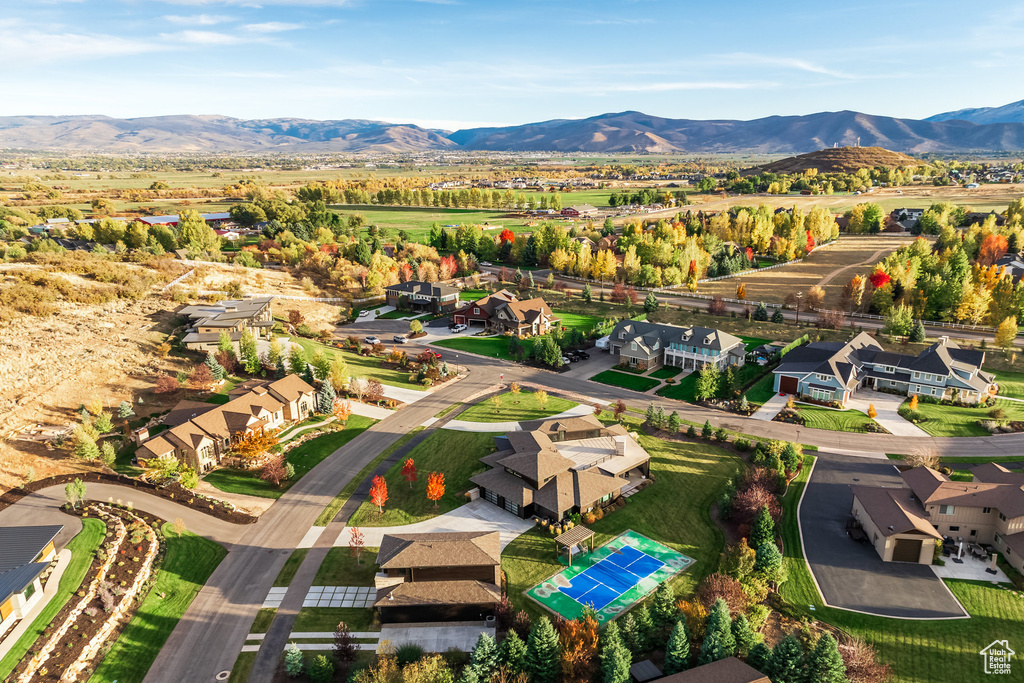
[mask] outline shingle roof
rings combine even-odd
[[[768,677],[735,657],[729,657],[707,664],[703,665],[658,679],[659,683],[772,683]]]
[[[943,475],[928,468],[920,467],[902,472],[902,477],[918,497],[926,504],[933,504],[972,507],[994,507],[1008,517],[1017,517],[1024,516],[1024,487],[1019,482],[1001,483],[976,481],[972,482],[951,481]],[[987,471],[982,470],[983,477]]]
[[[616,325],[611,334],[611,339],[615,341],[631,342],[636,341],[644,344],[647,350],[651,350],[654,341],[661,341],[661,348],[673,342],[719,351],[732,348],[743,343],[738,337],[716,329],[699,326],[686,327],[642,321],[623,320]],[[625,336],[620,340],[620,332],[624,332]]]
[[[516,300],[518,298],[506,289],[502,289],[498,291],[485,296],[475,301],[469,302],[455,313],[465,312],[475,307],[481,308],[489,315],[493,315],[495,309],[503,303]]]
[[[925,516],[925,511],[921,503],[909,488],[893,488],[862,486],[851,486],[854,495],[861,503],[865,511],[884,536],[916,532],[937,538],[942,538]]]
[[[456,294],[460,291],[455,287],[446,283],[440,282],[431,283],[422,281],[408,281],[403,283],[399,283],[385,287],[385,291],[390,291],[398,293],[413,293],[428,296],[441,297]]]
[[[447,532],[412,534],[388,534],[383,536],[378,553],[377,561],[381,568],[443,567],[494,565],[500,564],[500,535],[497,531],[487,532]]]
[[[521,324],[531,323],[541,318],[542,316],[550,318],[554,317],[552,312],[544,300],[539,297],[527,300],[517,300],[505,302],[499,305],[495,309],[496,312],[504,310],[508,311],[513,315],[515,320]]]
[[[63,529],[63,525],[48,525],[44,526],[20,526],[0,527],[0,547],[3,551],[0,555],[0,572],[6,572],[25,564],[32,562],[39,554],[58,534]]]
[[[441,605],[478,604],[497,603],[501,598],[500,591],[496,585],[474,580],[405,582],[377,590],[376,607],[422,606]]]

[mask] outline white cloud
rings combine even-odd
[[[48,32],[32,29],[17,28],[16,21],[0,25],[0,62],[11,64],[32,64],[44,62],[54,62],[134,55],[158,51],[165,48],[150,41],[138,40],[103,34],[79,34],[67,32]]]
[[[266,22],[264,23],[248,24],[242,27],[249,31],[259,33],[274,33],[295,30],[304,28],[304,25],[291,23],[279,22]]]
[[[732,64],[742,64],[749,67],[761,65],[775,66],[844,79],[853,79],[858,77],[799,58],[773,56],[739,52],[720,56],[721,61]]]
[[[243,42],[243,39],[234,35],[213,31],[184,30],[176,33],[166,33],[160,34],[160,38],[170,42],[196,44],[199,45],[231,45]]]
[[[233,21],[233,17],[222,15],[199,14],[197,15],[189,15],[185,16],[179,15],[170,15],[162,17],[165,22],[181,25],[210,26],[222,23]]]

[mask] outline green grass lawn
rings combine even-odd
[[[649,377],[657,379],[666,379],[673,378],[682,372],[682,368],[673,366],[664,366],[649,374]]]
[[[642,392],[649,390],[659,385],[660,381],[646,377],[633,375],[612,370],[606,370],[590,378],[593,381],[609,385]]]
[[[873,644],[877,649],[881,658],[892,666],[894,681],[898,683],[923,683],[929,681],[971,681],[984,679],[979,651],[996,639],[1008,639],[1012,642],[1024,642],[1024,601],[1010,592],[986,582],[952,580],[945,583],[972,616],[969,621],[955,620],[904,620],[870,616],[822,606],[822,599],[813,582],[802,555],[796,519],[796,507],[805,485],[812,458],[808,458],[803,471],[793,483],[783,501],[784,516],[782,526],[788,580],[781,586],[781,594],[794,616],[820,620],[834,625]],[[810,611],[809,605],[815,605],[815,611]]]
[[[1024,372],[999,371],[995,373],[996,377],[996,381],[999,386],[999,396],[1024,399]]]
[[[772,340],[763,338],[740,335],[738,336],[745,344],[746,351],[751,351],[761,345],[770,343]]]
[[[919,402],[917,411],[929,419],[917,425],[931,436],[961,437],[986,436],[990,433],[977,423],[981,420],[991,419],[988,414],[991,408],[972,408]],[[1005,420],[1024,420],[1024,403],[997,399],[994,407],[1005,411]]]
[[[859,411],[851,410],[838,411],[819,406],[801,404],[797,403],[798,413],[805,419],[805,426],[815,429],[821,429],[846,432],[864,432],[867,425],[875,422],[865,414]]]
[[[400,473],[404,460],[395,464],[384,476],[388,486],[389,497],[382,515],[368,500],[364,500],[349,522],[349,526],[394,526],[410,524],[428,519],[454,509],[468,501],[463,494],[471,485],[469,478],[485,469],[479,458],[495,451],[493,440],[494,433],[457,432],[439,429],[432,433],[409,453],[418,470],[418,480],[409,485]],[[427,477],[432,470],[445,474],[445,495],[435,504],[426,497]]]
[[[558,310],[557,309],[552,311],[556,317],[560,319],[560,325],[567,328],[580,330],[582,332],[589,333],[599,324],[605,319],[601,316],[582,314]]]
[[[365,632],[370,631],[380,631],[380,626],[374,624],[373,610],[368,608],[316,607],[304,607],[298,612],[293,627],[293,631],[300,632],[334,632],[340,622],[344,621],[349,627],[351,631]]]
[[[484,337],[465,336],[442,340],[433,343],[431,345],[471,353],[483,356],[508,360],[514,360],[508,350],[508,337],[504,335]],[[524,352],[524,357],[528,357],[534,342],[534,338],[522,340]]]
[[[774,396],[774,374],[769,372],[748,389],[745,393],[749,402],[757,404],[763,404],[769,400]]]
[[[517,395],[507,391],[499,395],[501,403],[497,410],[491,398],[471,406],[459,415],[457,419],[475,422],[493,422],[535,420],[540,419],[566,411],[579,404],[565,399],[549,396],[544,405],[540,404],[536,392],[521,391]]]
[[[340,353],[348,368],[349,374],[352,378],[359,377],[367,379],[376,379],[384,384],[423,391],[423,386],[409,381],[409,372],[380,368],[381,358],[369,356],[363,356],[317,342],[309,339],[294,337],[289,340],[299,343],[305,351],[308,362],[317,351],[323,351],[329,359]]]
[[[489,290],[477,289],[465,289],[460,292],[459,297],[460,301],[475,301],[490,294]]]
[[[222,491],[275,499],[279,498],[306,473],[336,450],[340,448],[374,424],[375,420],[361,416],[354,415],[349,418],[346,429],[335,432],[329,432],[305,442],[287,453],[287,461],[295,467],[295,476],[279,487],[258,478],[258,470],[245,470],[233,468],[222,468],[209,473],[202,479]]]
[[[373,586],[376,569],[375,560],[378,548],[374,547],[367,547],[363,549],[359,564],[351,555],[349,547],[333,547],[328,552],[317,573],[312,585],[321,586]]]
[[[526,227],[526,221],[521,218],[507,218],[507,212],[482,209],[400,206],[373,205],[331,205],[343,218],[355,213],[364,216],[366,226],[374,225],[388,230],[394,236],[400,229],[407,232],[411,241],[423,243],[427,243],[432,223],[443,225],[482,225],[486,222],[492,229],[484,231],[485,236],[496,237],[504,227],[516,233],[531,229]],[[364,227],[362,234],[367,235],[369,229]]]
[[[85,578],[96,549],[100,547],[105,535],[105,525],[98,519],[87,518],[82,520],[83,528],[65,547],[72,552],[72,557],[59,582],[57,591],[48,603],[37,616],[26,631],[0,661],[0,679],[6,680],[9,675],[58,613],[79,588]]]
[[[655,484],[629,498],[625,508],[607,515],[589,527],[595,531],[595,548],[628,529],[647,536],[695,559],[695,564],[672,579],[671,584],[678,595],[688,595],[704,576],[714,571],[724,544],[724,536],[708,515],[710,506],[728,481],[744,467],[742,461],[721,449],[709,445],[664,441],[641,434],[640,443],[651,455],[651,471]],[[523,595],[523,591],[564,568],[557,560],[550,534],[538,527],[520,536],[509,545],[502,554],[502,567],[508,577],[508,594],[518,609],[525,609],[534,616],[547,612]]]
[[[291,581],[294,577],[309,551],[309,548],[300,548],[293,551],[280,571],[273,584],[276,587],[285,587],[289,586]]]
[[[276,615],[277,608],[261,608],[258,612],[250,629],[250,633],[266,633]]]
[[[134,616],[89,680],[96,683],[111,681],[121,683],[142,681],[170,634],[193,600],[227,552],[221,545],[189,532],[179,536],[169,530],[169,524],[164,524],[163,531],[167,539],[167,552],[152,589]]]
[[[668,398],[689,402],[695,402],[696,383],[698,376],[698,372],[692,372],[675,383],[661,387],[655,394]],[[741,366],[736,377],[736,387],[740,388],[765,372],[765,368],[752,363]],[[750,403],[762,403],[772,396],[772,381],[773,377],[770,373],[767,377],[768,397],[756,401],[751,393],[765,380],[764,376],[756,384],[745,392]],[[755,394],[759,397],[763,394],[760,390]],[[658,373],[652,373],[651,377],[656,377]]]

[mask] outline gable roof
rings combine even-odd
[[[46,525],[44,526],[20,526],[0,527],[0,547],[3,551],[0,555],[0,573],[9,571],[25,564],[31,563],[56,536],[63,529],[63,525]]]
[[[925,516],[925,511],[921,503],[908,488],[892,488],[865,486],[851,486],[852,493],[861,503],[865,511],[882,535],[887,537],[895,534],[920,533],[941,540],[941,535],[937,532]]]
[[[493,315],[496,308],[503,303],[517,300],[517,297],[506,289],[502,289],[474,301],[468,303],[454,313],[466,313],[470,309],[477,307],[483,310],[488,316]]]
[[[411,281],[399,283],[385,287],[385,291],[400,294],[416,294],[424,296],[438,297],[448,296],[454,294],[458,294],[459,290],[455,287],[449,284],[441,282],[437,282],[431,283],[423,281]]]
[[[498,531],[486,532],[449,532],[402,534],[385,534],[381,540],[377,561],[381,568],[439,567],[500,565],[500,535]]]
[[[378,590],[375,607],[421,606],[437,605],[497,603],[502,598],[497,585],[475,580],[446,581],[404,582]]]
[[[513,320],[521,324],[531,324],[542,317],[553,318],[553,313],[542,298],[537,297],[529,300],[515,300],[504,302],[495,307],[495,314],[504,311],[508,311],[511,315]]]
[[[717,351],[729,350],[744,343],[738,337],[716,329],[699,326],[691,326],[687,327],[642,321],[623,320],[616,325],[611,334],[611,339],[617,342],[635,342],[648,353],[658,350],[672,343],[682,344]],[[659,342],[658,349],[654,349],[655,342]]]
[[[951,481],[944,475],[924,467],[918,467],[900,473],[903,479],[924,504],[931,504],[973,507],[994,507],[1007,517],[1019,517],[1024,515],[1024,483],[1019,479],[1005,483],[976,481],[970,482]],[[982,470],[982,477],[993,470]]]
[[[659,683],[772,683],[768,677],[744,662],[734,657],[729,657],[658,679]]]

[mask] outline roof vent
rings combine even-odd
[[[889,531],[893,531],[894,529],[893,525],[889,525],[888,528]]]

